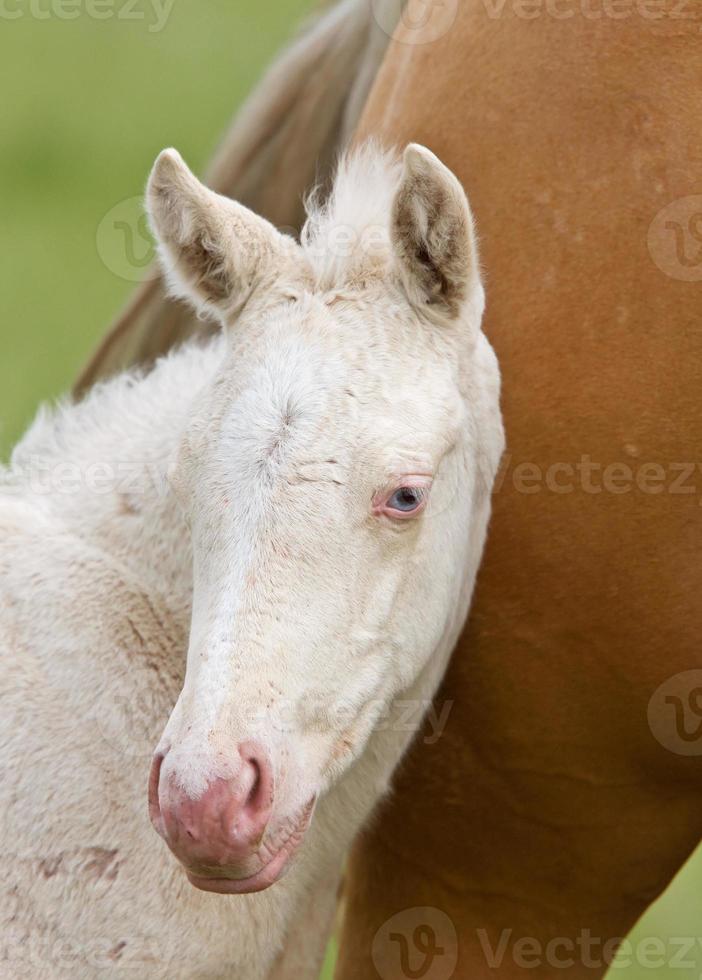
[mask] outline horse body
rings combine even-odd
[[[617,944],[693,851],[702,835],[700,761],[675,738],[672,708],[650,699],[668,677],[700,667],[701,513],[699,491],[702,343],[699,297],[699,235],[695,236],[702,165],[699,22],[665,2],[654,20],[636,12],[588,17],[581,6],[565,19],[546,11],[529,19],[513,4],[491,18],[487,4],[461,3],[452,29],[436,41],[391,46],[359,128],[359,140],[370,134],[393,145],[417,138],[436,149],[464,181],[480,219],[488,296],[486,327],[503,367],[509,457],[496,491],[494,523],[470,618],[439,696],[459,704],[438,747],[417,746],[400,776],[398,790],[355,852],[349,884],[349,907],[338,977],[365,979],[381,961],[384,980],[404,977],[396,944],[380,962],[372,940],[403,908],[434,906],[449,916],[458,937],[456,977],[592,974],[605,971]],[[432,965],[438,978],[454,952],[451,929],[436,941],[448,951]],[[668,745],[656,740],[649,722],[651,710],[671,736]],[[662,236],[657,232],[669,207],[677,208]]]
[[[665,0],[654,5],[467,3],[422,6],[429,19],[406,20],[388,50],[358,132],[396,144],[420,138],[447,159],[469,189],[480,221],[488,280],[488,330],[504,365],[509,458],[497,486],[494,528],[472,615],[440,696],[458,703],[442,738],[433,748],[418,744],[402,773],[397,793],[356,849],[350,875],[339,977],[403,980],[415,925],[432,927],[447,957],[424,964],[438,976],[601,974],[617,943],[690,854],[700,837],[699,759],[669,729],[667,746],[654,739],[649,712],[665,730],[673,710],[654,698],[661,682],[699,665],[699,476],[700,323],[698,294],[701,52],[698,19],[691,6]],[[143,317],[129,310],[116,335],[113,353],[129,360],[163,310],[159,305]],[[257,95],[258,119],[272,119],[280,100],[269,74]],[[446,929],[406,916],[406,908],[438,908]],[[274,217],[305,189],[301,183],[268,203]],[[322,93],[334,106],[353,81],[339,77]],[[243,179],[237,147],[225,148],[233,182]],[[303,97],[290,115],[293,140],[301,141]],[[258,129],[250,116],[235,137],[244,147]],[[340,131],[332,124],[323,140],[324,157]],[[388,5],[371,4],[378,22],[385,24]],[[92,376],[111,367],[105,356],[91,365]]]
[[[414,732],[406,723],[406,703],[422,708],[431,700],[466,614],[487,525],[491,484],[503,446],[496,361],[479,327],[483,303],[469,207],[455,178],[428,151],[411,147],[401,164],[378,152],[361,153],[341,171],[330,206],[312,218],[302,247],[255,215],[201,186],[173,151],[159,157],[148,188],[151,217],[172,282],[195,304],[215,310],[226,329],[202,346],[187,345],[143,376],[120,375],[81,402],[40,417],[15,451],[0,484],[0,610],[3,886],[11,901],[3,915],[7,976],[93,978],[131,967],[148,977],[314,979],[319,968],[344,854],[373,809]],[[146,783],[151,755],[150,818],[193,882],[147,826]]]
[[[180,435],[192,401],[183,395],[204,384],[222,357],[221,341],[203,350],[186,348],[134,385],[121,378],[63,417],[41,419],[15,452],[14,474],[0,504],[2,623],[3,892],[3,977],[101,977],[125,969],[150,978],[266,977],[293,915],[303,902],[309,875],[337,874],[338,858],[326,853],[322,834],[313,873],[302,860],[279,890],[248,896],[237,903],[194,890],[150,829],[146,801],[147,773],[154,745],[182,687],[192,591],[188,532],[168,490],[167,459]],[[309,956],[320,956],[312,942]]]

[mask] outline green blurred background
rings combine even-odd
[[[89,1],[30,0],[4,0],[0,7],[0,202],[0,460],[4,459],[41,402],[63,393],[134,286],[130,279],[149,257],[148,243],[137,233],[138,199],[155,154],[166,145],[176,145],[194,169],[202,171],[234,111],[265,65],[312,6],[312,0],[173,0],[141,0],[137,0],[129,17],[123,0],[92,8]],[[613,972],[628,979],[702,977],[702,859],[693,860],[664,897],[636,928],[636,953]],[[113,237],[120,220],[132,226],[132,262],[124,262],[125,237]],[[642,952],[648,936],[663,941],[663,955]],[[678,936],[694,942],[694,948],[681,958]],[[324,976],[330,980],[333,970],[331,948]],[[90,14],[101,10],[103,19]]]

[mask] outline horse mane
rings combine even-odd
[[[196,390],[208,373],[214,371],[221,358],[225,339],[221,332],[204,344],[200,338],[192,338],[181,346],[170,350],[148,370],[139,365],[98,383],[77,403],[67,396],[40,406],[34,419],[12,452],[9,470],[0,473],[0,479],[17,479],[32,473],[38,464],[44,466],[69,462],[82,468],[102,458],[105,448],[129,444],[139,440],[151,458],[158,458],[168,445],[167,432],[180,430],[187,399],[183,400],[183,392]]]

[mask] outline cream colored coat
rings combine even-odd
[[[16,451],[0,485],[0,606],[2,810],[3,977],[90,978],[124,974],[152,978],[314,978],[318,971],[344,853],[383,793],[435,690],[465,618],[486,531],[492,482],[503,447],[497,362],[479,327],[483,304],[470,211],[459,183],[427,150],[410,146],[401,163],[367,148],[342,166],[329,206],[312,214],[301,247],[244,208],[203,188],[172,150],[161,154],[151,179],[147,203],[174,288],[226,326],[214,340],[181,348],[146,375],[122,374],[79,403],[41,414]],[[152,752],[166,739],[180,780],[194,792],[206,786],[228,741],[254,732],[272,755],[276,776],[275,822],[284,823],[311,793],[319,800],[306,838],[287,877],[260,894],[224,897],[196,891],[148,824],[145,787]],[[379,502],[419,472],[432,483],[425,509],[412,520],[392,520]]]

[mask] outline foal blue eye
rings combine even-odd
[[[395,510],[405,512],[410,512],[418,508],[423,500],[424,494],[421,488],[408,486],[397,489],[388,501],[388,507]]]

